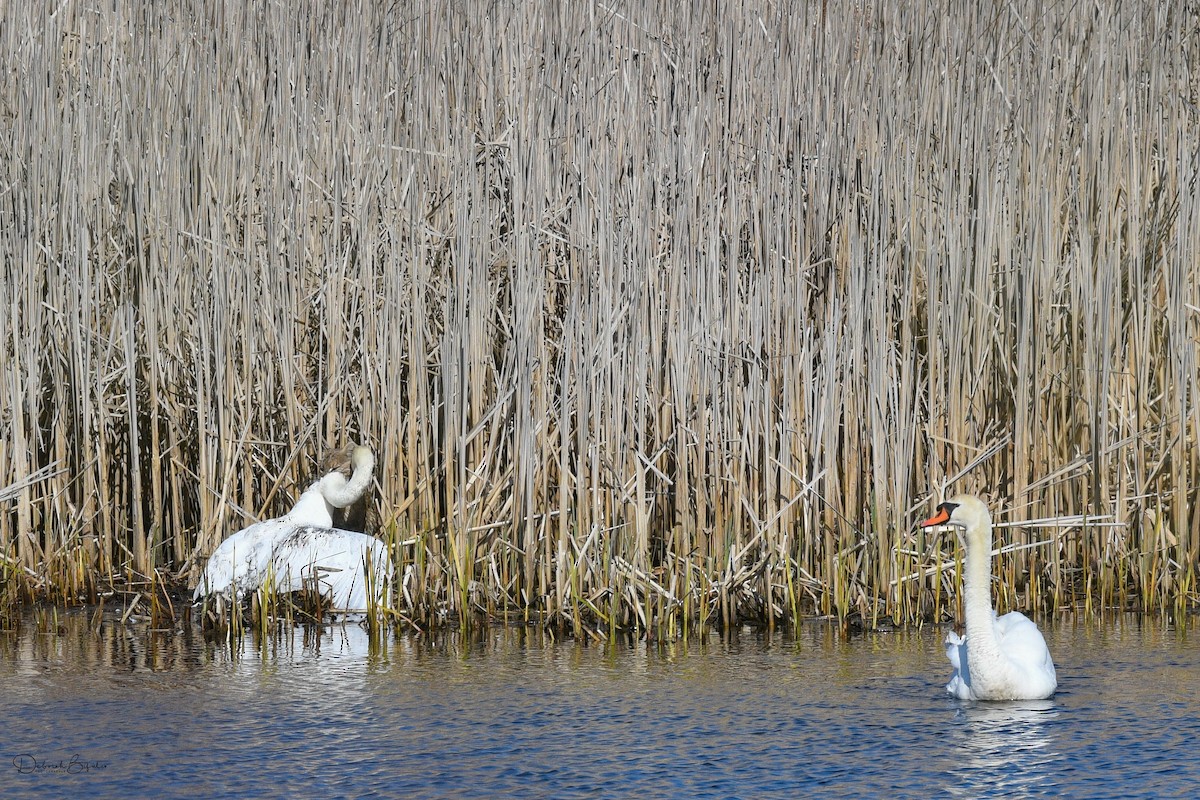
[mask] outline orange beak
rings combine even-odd
[[[946,524],[950,518],[950,511],[943,505],[938,507],[938,512],[934,516],[919,523],[919,527],[923,528],[927,528]]]

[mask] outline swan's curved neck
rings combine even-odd
[[[330,509],[322,492],[321,485],[319,481],[310,486],[301,496],[287,516],[297,524],[325,527],[332,527],[332,518]]]
[[[332,527],[332,513],[334,508],[344,508],[357,500],[367,490],[373,474],[374,458],[369,448],[360,446],[355,449],[352,461],[354,468],[353,476],[349,480],[339,471],[331,472],[310,485],[287,515],[288,520],[298,525]]]
[[[372,452],[367,447],[356,447],[352,460],[354,471],[352,477],[348,480],[339,472],[332,472],[321,479],[318,483],[326,503],[335,508],[343,508],[358,500],[369,486],[373,474],[374,460]]]
[[[967,628],[972,627],[972,621],[977,625],[986,621],[986,626],[990,631],[993,612],[990,593],[991,567],[991,547],[990,536],[972,536],[977,532],[968,530],[967,535],[968,539],[964,580],[964,597]]]
[[[990,595],[992,530],[990,519],[984,518],[967,528],[964,537],[966,541],[966,559],[964,579],[964,607],[967,636],[970,643],[969,655],[974,675],[976,663],[992,663],[998,660],[1000,654],[995,632],[995,616]]]

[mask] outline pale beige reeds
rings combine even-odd
[[[1198,126],[1200,46],[1191,10],[1170,3],[947,8],[928,3],[688,4],[351,3],[249,8],[234,3],[91,5],[69,0],[52,12],[12,2],[0,16],[0,247],[4,260],[0,302],[0,571],[7,589],[84,597],[103,584],[193,571],[229,531],[288,508],[322,452],[353,438],[377,449],[380,534],[395,543],[398,611],[420,626],[487,615],[596,631],[819,613],[912,619],[953,609],[953,552],[910,532],[913,521],[948,478],[996,445],[954,488],[988,490],[1001,521],[1083,514],[1119,524],[1003,529],[1017,547],[996,559],[1004,604],[1044,610],[1067,606],[1185,607],[1195,602],[1200,523]]]

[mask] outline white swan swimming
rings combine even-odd
[[[946,639],[946,653],[955,671],[946,688],[953,696],[968,700],[1035,700],[1052,697],[1057,687],[1055,667],[1043,637],[1035,624],[1024,615],[1014,611],[997,618],[992,606],[990,593],[992,533],[991,517],[985,504],[975,496],[961,495],[939,505],[936,515],[920,523],[923,528],[950,526],[961,529],[966,549],[964,592],[966,636],[960,637],[951,630]]]
[[[287,515],[253,524],[228,537],[210,556],[193,595],[193,603],[214,595],[226,601],[257,590],[269,579],[280,594],[315,587],[331,604],[332,611],[361,612],[386,600],[390,586],[391,561],[383,542],[370,535],[332,528],[332,511],[355,503],[371,482],[375,459],[369,447],[356,446],[350,455],[354,473],[349,479],[339,470],[331,471],[308,487]]]

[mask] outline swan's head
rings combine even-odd
[[[371,448],[363,445],[357,445],[334,452],[326,461],[327,468],[334,467],[317,482],[326,503],[332,508],[344,508],[357,500],[364,493],[372,478],[375,460]],[[347,450],[349,451],[349,465],[352,470],[352,474],[348,480],[343,471],[346,467],[344,460]]]
[[[356,473],[365,472],[369,473],[373,471],[374,463],[373,451],[370,447],[363,445],[349,445],[344,448],[342,452],[349,451],[349,470],[352,474]]]
[[[981,540],[990,538],[991,528],[991,518],[987,506],[980,498],[970,495],[959,495],[940,504],[935,515],[921,522],[920,528],[931,528],[951,527],[962,530],[969,543],[976,538]]]
[[[333,472],[342,472],[348,479],[358,467],[373,461],[373,454],[370,448],[366,446],[350,443],[338,448],[327,452],[318,463],[318,475],[323,476]]]

